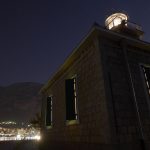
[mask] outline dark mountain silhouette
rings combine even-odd
[[[41,106],[41,97],[39,93],[40,90],[43,85],[39,83],[28,82],[24,82],[22,83],[17,83],[4,87],[0,86],[0,121],[13,120],[19,122],[27,122],[31,120],[35,115],[38,112],[40,112]]]

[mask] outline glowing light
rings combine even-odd
[[[114,14],[113,14],[106,19],[105,24],[108,29],[112,29],[112,28],[117,26],[121,24],[123,20],[127,20],[128,19],[127,15],[126,15],[122,13],[116,13]]]
[[[34,137],[36,140],[40,140],[41,138],[41,136],[39,135],[37,135]]]
[[[16,140],[21,140],[21,135],[19,133],[16,137]]]
[[[40,129],[35,128],[31,127],[21,128],[10,128],[0,127],[0,141],[5,141],[20,140],[37,140],[39,141],[41,139],[40,134]]]
[[[6,121],[4,122],[0,122],[0,125],[16,125],[16,122],[10,121]]]
[[[117,26],[122,23],[120,22],[123,21],[119,18],[115,18],[114,21],[114,26]]]

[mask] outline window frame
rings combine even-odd
[[[75,103],[74,101],[74,105],[75,109],[74,107],[75,114],[75,118],[70,120],[67,120],[67,109],[66,112],[66,125],[70,125],[79,124],[79,114],[78,99],[78,90],[77,79],[77,75],[76,74],[70,78],[69,78],[64,81],[69,80],[71,79],[75,81],[73,81],[74,83],[73,87],[74,93],[74,99]],[[67,102],[66,98],[65,96],[66,104]],[[66,87],[66,84],[65,85]],[[66,105],[67,107],[67,104]]]
[[[150,69],[150,65],[144,64],[145,63],[141,63],[139,64],[140,68],[140,71],[142,79],[143,87],[144,87],[144,91],[146,98],[146,99],[148,106],[149,112],[150,110],[150,90],[149,92],[150,88],[148,89],[147,83],[145,82],[147,82],[145,77],[145,73],[144,72],[143,67],[146,67]]]
[[[149,95],[150,95],[150,84],[147,78],[147,74],[146,73],[144,70],[146,68],[150,69],[150,65],[148,65],[140,64],[141,70],[143,74],[143,76],[145,83],[146,88]]]

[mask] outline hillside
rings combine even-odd
[[[41,89],[42,85],[43,84],[37,83],[28,82],[24,82],[22,83],[17,83],[4,87],[0,86],[0,121],[7,120],[15,120],[21,122],[25,122],[30,120],[38,112],[40,112],[41,106],[41,97],[39,94],[39,90]]]

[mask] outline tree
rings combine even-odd
[[[40,113],[36,113],[36,114],[34,118],[30,120],[30,122],[34,128],[41,128],[42,124],[42,119]]]

